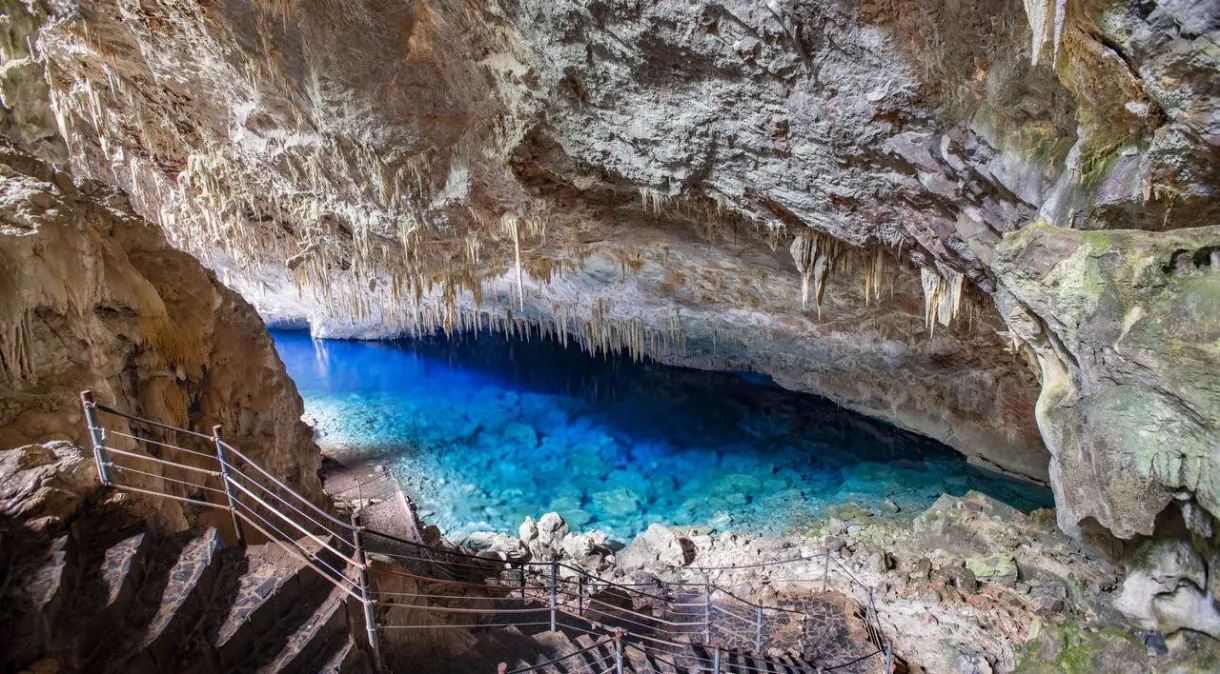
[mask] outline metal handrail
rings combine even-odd
[[[225,495],[224,490],[163,475],[158,475],[112,462],[107,462],[107,466],[118,470],[122,472],[127,472],[162,480],[188,487]]]
[[[119,411],[99,403],[92,403],[93,407],[100,411],[124,418],[167,430],[184,433],[198,437],[205,440],[212,441],[212,436],[188,429],[177,427],[160,422],[139,417]],[[83,393],[91,394],[91,392],[87,391]]]
[[[367,569],[368,564],[360,542],[361,527],[354,515],[351,523],[343,522],[326,512],[270,473],[240,451],[223,441],[221,426],[214,426],[212,436],[124,413],[97,403],[91,391],[83,391],[80,396],[99,480],[103,485],[206,507],[227,509],[230,513],[238,543],[244,545],[243,523],[279,545],[362,605],[371,653],[376,668],[381,669],[380,649]],[[99,412],[149,426],[206,440],[216,449],[214,456],[157,440],[119,431],[110,431],[115,436],[216,461],[220,470],[211,470],[164,458],[134,452],[106,445],[107,430],[98,419]],[[226,503],[214,503],[163,491],[117,483],[111,477],[111,468],[120,473],[135,473],[172,484],[223,494]],[[250,505],[237,498],[234,490],[238,490],[263,508],[341,559],[344,563],[356,569],[356,580],[337,569],[319,553],[301,547],[296,540]],[[158,475],[113,462],[108,455],[121,456],[218,478],[223,489],[197,484],[166,475]],[[338,531],[350,534],[350,541],[257,479],[234,466],[225,458],[230,455],[238,457],[278,488],[338,527]],[[268,494],[311,524],[327,532],[324,540],[236,479],[233,474],[241,476],[255,488]],[[354,555],[350,556],[332,546],[330,540],[353,547]]]
[[[222,461],[221,466],[246,479],[254,486],[260,489],[304,517],[310,522],[346,544],[351,545],[343,537],[341,532],[336,532],[320,522],[314,519],[294,506],[274,491],[260,484],[252,477],[239,469],[232,464],[226,461]],[[230,475],[226,474],[226,478],[234,485],[241,487],[238,481],[232,479]]]
[[[334,548],[327,542],[291,518],[286,516],[241,484],[235,481],[230,481],[231,484],[239,489],[269,512],[273,513],[319,545],[337,555],[345,561],[356,566],[360,566],[359,562],[349,557],[344,553]],[[248,504],[242,504],[248,509],[253,510]]]
[[[309,559],[310,555],[281,542],[281,547],[309,566],[315,571],[332,582],[337,587],[358,601],[361,599],[360,595],[344,585],[340,583],[329,574],[324,572],[316,566]],[[273,535],[264,529],[257,523],[243,512],[239,512],[238,516],[257,530],[270,540],[277,540]]]
[[[606,644],[606,641],[599,641],[592,645],[562,656],[530,667],[512,670],[510,670],[505,674],[522,674],[551,666],[555,664],[571,658],[602,647]],[[613,639],[607,636],[608,641]]]
[[[242,459],[249,465],[282,489],[295,497],[323,517],[340,527],[349,531],[356,531],[358,528],[333,516],[297,492],[263,468],[247,456],[222,439],[218,444]]]
[[[217,457],[214,455],[189,449],[168,443],[141,437],[112,429],[106,429],[107,435],[113,435],[131,439],[138,442],[159,446],[216,461]]]
[[[190,471],[205,474],[211,477],[221,477],[219,472],[198,467],[140,454],[135,453],[103,445],[102,449],[109,453],[125,456],[158,464]]]
[[[427,582],[495,590],[510,596],[476,598],[485,601],[517,600],[549,601],[549,607],[475,608],[403,604],[392,607],[436,613],[499,616],[550,613],[550,622],[503,624],[521,626],[528,624],[557,626],[578,630],[603,638],[612,630],[618,645],[624,633],[604,620],[633,624],[655,634],[627,633],[638,644],[627,644],[649,654],[649,644],[687,650],[694,647],[693,642],[672,640],[663,637],[687,639],[701,633],[706,648],[714,648],[717,662],[722,648],[709,645],[713,631],[749,642],[746,631],[714,620],[713,612],[752,625],[756,649],[760,648],[766,611],[806,616],[805,612],[785,607],[756,604],[710,582],[664,582],[663,588],[693,588],[702,595],[702,603],[676,600],[666,591],[659,595],[639,589],[653,584],[625,584],[607,580],[582,568],[559,562],[511,561],[484,558],[461,550],[446,549],[404,539],[361,526],[354,515],[351,523],[344,522],[307,499],[222,438],[220,426],[209,435],[126,414],[94,402],[89,392],[81,393],[100,481],[105,485],[207,507],[230,509],[241,545],[241,525],[242,521],[278,544],[363,605],[373,660],[381,663],[377,631],[392,629],[435,629],[497,626],[495,622],[470,625],[398,625],[376,620],[373,608],[377,596],[456,601],[472,597],[373,591],[360,534],[374,535],[419,549],[427,558],[385,553],[388,557],[427,562],[456,577],[456,568],[465,567],[487,574],[484,583],[440,579],[382,567],[375,570]],[[892,656],[870,589],[828,551],[817,555],[723,567],[684,567],[704,572],[777,566],[825,559],[823,586],[828,584],[832,563],[850,582],[868,592],[867,614],[869,638],[878,650],[823,671],[835,671],[884,652],[887,666]],[[108,430],[97,421],[97,411],[206,440],[216,448],[215,456],[134,434]],[[225,495],[228,505],[113,482],[109,468]],[[218,461],[219,471],[106,446],[106,433]],[[108,453],[219,478],[224,490],[143,471],[107,460]],[[307,549],[240,498],[230,488],[238,490],[269,513],[338,557],[357,572],[355,579],[331,565],[318,553]],[[713,593],[732,599],[757,613],[753,619],[710,601]],[[699,618],[691,621],[675,620],[634,610],[636,600],[660,602],[661,616]],[[632,602],[631,607],[618,606],[593,596],[609,589],[621,590]],[[225,458],[234,455],[287,495],[282,495]],[[547,663],[517,670],[513,674],[535,671],[597,647],[604,642]],[[520,570],[520,581],[494,583],[512,570]],[[327,540],[305,527],[293,514],[326,532]],[[262,498],[251,489],[261,490],[292,512]],[[778,661],[754,653],[749,656],[782,668]],[[331,543],[353,547],[353,557],[333,547]],[[781,583],[816,582],[816,579],[779,579]],[[306,512],[288,497],[304,504],[317,515]],[[703,606],[703,612],[674,609]],[[569,589],[575,579],[580,581],[576,593]],[[578,600],[579,608],[559,600]],[[568,573],[560,585],[559,568]],[[527,577],[545,581],[526,585]],[[755,669],[745,664],[733,664],[733,668]],[[601,632],[571,624],[574,620]],[[351,533],[350,541],[339,532]],[[335,532],[325,521],[340,528]],[[549,570],[548,579],[539,567]]]

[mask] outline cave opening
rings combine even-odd
[[[801,531],[830,516],[849,522],[875,518],[911,519],[945,493],[960,496],[975,489],[1025,511],[1054,506],[1051,490],[971,465],[962,454],[935,441],[845,409],[822,397],[785,390],[759,374],[695,370],[612,354],[595,356],[534,333],[527,339],[484,332],[386,341],[320,340],[300,330],[272,332],[277,349],[305,402],[306,416],[325,452],[346,464],[360,463],[388,472],[418,505],[424,520],[458,541],[475,531],[515,532],[525,517],[558,511],[574,530],[601,529],[617,540],[628,541],[651,523],[776,536]]]

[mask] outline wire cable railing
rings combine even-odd
[[[624,638],[645,657],[667,657],[697,672],[810,671],[793,669],[762,655],[768,637],[800,617],[802,635],[808,634],[808,614],[795,608],[754,603],[712,583],[712,574],[769,567],[790,569],[801,563],[821,564],[822,578],[774,576],[769,581],[778,588],[820,583],[825,592],[833,577],[845,580],[851,589],[861,591],[865,632],[875,651],[835,665],[818,665],[820,671],[838,671],[883,654],[888,672],[893,655],[877,611],[874,592],[829,552],[732,566],[687,567],[681,571],[702,574],[701,579],[622,584],[558,561],[488,558],[460,549],[439,547],[363,527],[355,514],[349,524],[323,509],[224,440],[220,425],[210,435],[121,412],[99,404],[87,390],[81,397],[101,484],[208,508],[229,510],[238,544],[244,546],[247,526],[299,559],[363,606],[369,648],[377,667],[381,665],[379,631],[402,630],[545,627],[581,632],[599,639],[594,645],[546,662],[500,673],[511,674],[539,671],[613,643],[616,662],[607,672],[623,672]],[[372,581],[380,575],[405,577],[417,584],[414,592],[396,592]],[[369,564],[364,536],[379,540],[373,551],[399,567]],[[100,413],[125,420],[126,429],[103,426]],[[450,595],[428,591],[428,585],[463,589],[464,595]],[[398,610],[426,618],[410,623]],[[742,657],[762,666],[743,665]],[[748,648],[748,658],[733,648]],[[721,662],[722,655],[738,662]]]

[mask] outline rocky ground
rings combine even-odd
[[[1121,570],[1060,532],[1052,510],[1039,510],[1028,515],[975,491],[963,497],[944,496],[919,516],[903,521],[874,515],[866,510],[845,505],[798,536],[759,537],[699,528],[668,528],[655,524],[623,548],[600,531],[577,533],[557,513],[524,521],[517,536],[490,532],[471,536],[466,543],[487,555],[515,559],[562,559],[619,581],[712,582],[740,597],[768,605],[794,605],[819,596],[826,571],[823,550],[834,553],[828,587],[864,603],[868,595],[849,578],[874,589],[877,613],[896,653],[916,671],[978,673],[1001,672],[1206,672],[1220,664],[1220,643],[1188,629],[1172,635],[1134,629],[1113,606],[1122,593]],[[355,466],[332,473],[326,485],[333,492],[385,483],[376,465]],[[390,494],[351,503],[381,511],[380,521],[390,524],[394,510],[402,527],[403,511]]]

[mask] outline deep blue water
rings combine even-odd
[[[960,454],[938,443],[842,409],[822,398],[785,391],[758,374],[704,372],[615,357],[596,357],[537,338],[527,342],[488,335],[377,342],[313,340],[305,332],[273,332],[277,347],[306,404],[306,420],[315,425],[320,445],[375,456],[418,502],[428,521],[455,538],[480,530],[515,532],[524,517],[557,510],[576,529],[600,529],[624,541],[653,523],[778,534],[807,525],[814,518],[871,511],[877,517],[910,517],[927,508],[942,493],[961,495],[974,488],[1025,510],[1053,505],[1049,491],[970,466]]]

